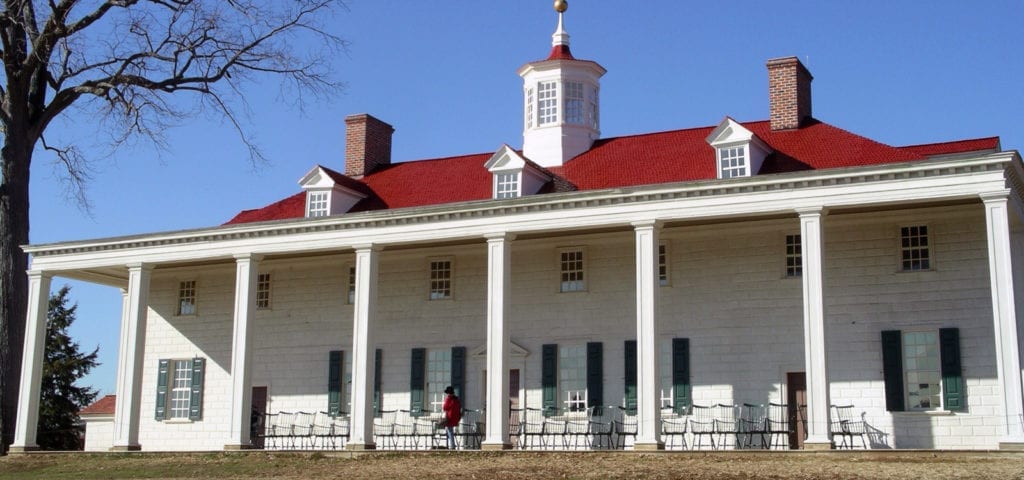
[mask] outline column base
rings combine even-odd
[[[1024,441],[1000,441],[999,444],[999,450],[1010,451],[1024,451]]]
[[[24,454],[30,452],[42,450],[38,445],[22,446],[9,445],[8,453],[13,455],[20,454]]]
[[[511,443],[489,443],[485,442],[481,444],[481,450],[486,451],[496,451],[511,450],[512,448]]]
[[[662,451],[665,447],[664,443],[660,442],[654,442],[650,443],[644,442],[638,442],[634,444],[634,451]]]
[[[249,450],[255,448],[250,444],[227,444],[223,446],[225,451],[236,451]]]
[[[809,451],[822,451],[831,450],[834,448],[832,442],[811,442],[805,441],[803,445],[804,450]]]
[[[369,443],[365,444],[359,443],[346,443],[345,450],[350,451],[373,451],[377,449],[375,443]]]
[[[118,452],[141,451],[141,445],[134,445],[112,446],[108,450],[112,452]]]

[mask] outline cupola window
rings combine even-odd
[[[542,125],[553,124],[557,122],[558,107],[557,96],[557,82],[540,82],[538,85],[538,125]]]
[[[565,108],[565,122],[571,124],[576,124],[580,125],[584,124],[584,93],[583,84],[578,82],[564,82]]]

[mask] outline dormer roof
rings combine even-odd
[[[718,126],[707,136],[705,140],[709,145],[716,146],[729,144],[752,143],[763,149],[770,151],[770,148],[750,130],[727,115]]]

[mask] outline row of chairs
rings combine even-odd
[[[310,450],[335,449],[342,448],[349,437],[350,427],[348,415],[331,415],[326,412],[278,412],[253,416],[251,439],[254,447],[266,449],[295,449]]]
[[[438,412],[413,412],[409,410],[388,410],[382,412],[374,420],[373,428],[375,440],[379,448],[387,450],[409,450],[447,448],[447,438],[445,430],[437,426],[442,417]],[[454,430],[457,449],[479,449],[484,433],[483,412],[479,410],[463,410],[462,418]]]
[[[695,405],[691,406],[684,412],[677,414],[673,413],[665,415],[662,422],[662,433],[666,441],[666,448],[673,448],[677,443],[684,449],[688,447],[686,440],[687,434],[692,435],[695,450],[703,447],[703,439],[707,437],[712,449],[726,448],[731,443],[734,448],[740,449],[759,448],[766,449],[779,448],[788,444],[788,437],[796,423],[789,416],[788,405],[778,403],[760,404],[746,404],[740,405],[718,404],[709,406]]]

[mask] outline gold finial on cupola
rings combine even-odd
[[[555,0],[554,3],[554,7],[555,11],[559,13],[563,13],[567,10],[568,6],[568,2],[565,0]]]

